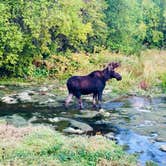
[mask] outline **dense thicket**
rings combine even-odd
[[[166,0],[84,0],[21,0],[7,0],[3,1],[1,0],[0,3],[0,75],[7,74],[14,74],[15,76],[30,75],[32,74],[34,67],[33,63],[35,59],[45,59],[62,52],[77,52],[81,51],[88,52],[96,52],[106,48],[116,52],[123,52],[129,54],[136,53],[145,47],[149,47],[166,48]]]

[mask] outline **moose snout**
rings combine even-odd
[[[122,80],[122,76],[120,74],[117,78],[116,76],[117,81],[118,81]]]

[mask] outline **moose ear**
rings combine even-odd
[[[109,71],[113,70],[121,65],[120,64],[119,62],[112,62],[108,64],[108,67]]]

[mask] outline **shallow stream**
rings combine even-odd
[[[35,125],[39,124],[48,125],[61,132],[65,132],[69,133],[67,129],[73,129],[73,133],[85,133],[90,135],[97,134],[105,135],[109,138],[117,141],[118,144],[122,145],[127,152],[138,155],[139,163],[143,165],[150,160],[156,163],[160,166],[166,166],[166,152],[161,147],[166,145],[166,96],[162,95],[158,97],[149,97],[127,96],[122,97],[112,100],[106,99],[102,106],[103,109],[98,112],[92,109],[90,98],[84,98],[84,103],[86,103],[84,110],[80,111],[75,107],[75,103],[72,103],[68,110],[65,110],[63,106],[64,96],[56,95],[52,93],[48,93],[49,88],[35,91],[33,88],[29,89],[18,89],[6,87],[1,91],[0,98],[4,97],[7,92],[9,94],[14,93],[16,95],[10,96],[14,99],[17,95],[16,94],[26,91],[32,100],[37,100],[33,102],[27,97],[25,101],[9,103],[0,101],[0,119],[5,119],[9,123],[19,127],[30,124]]]

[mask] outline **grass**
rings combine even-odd
[[[149,94],[153,92],[158,94],[159,90],[152,87],[158,86],[162,87],[165,92],[166,82],[165,78],[166,72],[166,51],[156,50],[149,50],[142,52],[140,56],[133,55],[129,56],[109,52],[105,50],[99,53],[93,54],[88,55],[83,53],[78,54],[71,54],[70,57],[60,56],[54,56],[50,59],[47,60],[48,65],[48,69],[50,69],[49,73],[53,72],[50,77],[30,77],[26,79],[16,78],[2,78],[0,81],[0,85],[27,85],[47,83],[55,83],[55,78],[57,80],[56,83],[57,85],[59,80],[60,85],[64,86],[68,77],[72,75],[85,75],[91,72],[91,71],[103,69],[108,63],[112,61],[116,61],[121,62],[121,67],[117,69],[117,72],[121,73],[123,80],[119,82],[113,79],[108,82],[109,89],[111,86],[114,93],[118,93],[122,94],[130,92],[138,93],[143,94]],[[56,74],[52,71],[56,70]]]
[[[105,50],[97,54],[88,55],[84,54],[74,54],[72,55],[72,59],[79,64],[79,68],[78,68],[71,73],[73,75],[84,75],[89,73],[92,71],[99,69],[104,69],[102,68],[108,64],[108,63],[112,61],[116,61],[121,62],[121,67],[117,69],[117,72],[121,73],[123,80],[119,82],[113,79],[109,81],[108,86],[112,87],[113,93],[118,93],[122,94],[130,92],[145,94],[158,93],[159,89],[153,88],[157,86],[165,87],[166,64],[166,51],[162,50],[149,50],[142,52],[140,56],[130,55],[132,56],[127,56],[122,54],[118,54],[109,52]],[[70,74],[70,70],[68,71]]]
[[[0,150],[0,164],[5,165],[25,165],[23,166],[30,165],[46,165],[65,166],[69,165],[76,166],[101,166],[105,165],[120,166],[132,166],[136,165],[136,157],[132,155],[128,155],[124,152],[120,146],[102,136],[95,136],[91,137],[85,136],[65,136],[47,127],[36,127],[30,130],[26,128],[22,129],[24,131],[24,135],[20,135],[20,139],[16,139],[14,138],[19,134],[15,134],[8,140],[9,134],[2,138],[1,137]],[[8,133],[10,133],[9,130],[12,129],[15,133],[20,132],[20,129],[9,126]],[[15,140],[14,143],[12,139],[15,139]],[[0,127],[5,127],[0,125]],[[5,144],[3,143],[7,140]]]

